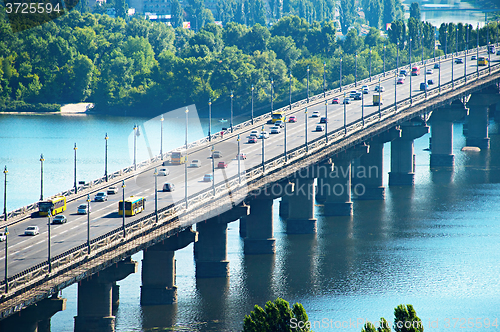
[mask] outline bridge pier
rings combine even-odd
[[[389,186],[413,186],[415,173],[414,164],[414,139],[421,137],[429,132],[429,127],[424,123],[420,121],[420,123],[416,122],[407,122],[401,126],[402,133],[401,134],[401,138],[394,139],[391,143],[391,172],[389,172]]]
[[[288,218],[289,208],[289,203],[290,199],[288,195],[283,195],[281,198],[279,208],[279,215],[284,219]],[[289,191],[292,192],[293,192],[293,188]]]
[[[287,220],[287,234],[313,234],[317,232],[317,220],[314,216],[314,195],[315,191],[314,184],[314,166],[312,166],[295,173],[295,178],[293,179],[294,187],[293,194],[289,196],[289,216]]]
[[[196,229],[199,233],[197,241],[194,246],[194,252],[196,264],[196,268],[195,272],[196,278],[224,278],[229,277],[229,262],[227,259],[227,223],[235,221],[239,219],[243,216],[247,216],[249,211],[249,206],[244,205],[240,205],[218,216],[196,224]]]
[[[275,254],[275,240],[273,230],[273,201],[275,197],[261,194],[255,198],[250,202],[250,213],[246,218],[246,237],[244,240],[244,254]]]
[[[142,270],[141,279],[142,277],[141,296],[141,305],[163,305],[172,304],[177,302],[177,287],[175,284],[176,268],[175,263],[175,251],[183,248],[196,241],[198,234],[189,228],[176,235],[169,238],[143,251]]]
[[[90,277],[86,280],[80,281],[78,285],[78,293],[77,316],[74,317],[75,321],[75,332],[97,331],[108,332],[113,332],[115,328],[115,317],[112,313],[113,300],[112,291],[114,281],[125,279],[128,275],[137,271],[137,263],[128,258]]]
[[[51,328],[51,317],[58,312],[66,309],[66,299],[55,296],[43,300],[34,305],[32,305],[27,308],[22,310],[17,314],[8,317],[0,322],[0,331],[31,332],[50,332]]]
[[[401,130],[397,128],[392,128],[387,131],[372,139],[368,144],[370,145],[369,152],[361,156],[360,161],[360,165],[356,170],[356,177],[363,190],[354,193],[357,200],[385,200],[385,188],[383,184],[383,153],[384,143],[389,142],[401,137]]]
[[[469,109],[468,122],[468,127],[466,139],[466,145],[469,146],[479,147],[481,149],[489,149],[490,145],[490,139],[488,133],[488,127],[489,121],[488,110],[490,106],[495,106],[496,103],[500,101],[500,97],[497,89],[496,93],[473,93],[466,105]]]
[[[318,184],[318,192],[323,194],[327,191],[326,199],[324,205],[324,214],[327,216],[350,216],[353,214],[351,197],[351,183],[352,179],[351,174],[352,169],[351,164],[352,160],[358,158],[362,155],[368,153],[368,146],[363,144],[355,147],[333,157],[333,168],[331,168],[328,176],[322,181],[321,188]]]

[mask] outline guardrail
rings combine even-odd
[[[441,91],[434,89],[428,92],[427,99],[423,93],[415,97],[412,102],[407,98],[397,103],[397,108],[393,105],[382,108],[380,114],[376,111],[350,123],[346,124],[346,129],[340,128],[300,146],[287,151],[286,156],[282,154],[267,160],[264,164],[255,166],[241,173],[241,184],[238,173],[223,182],[215,185],[215,191],[210,187],[188,197],[187,202],[189,207],[186,211],[186,200],[183,199],[158,211],[158,219],[164,221],[156,224],[156,214],[152,213],[126,224],[125,229],[128,238],[140,235],[154,228],[163,227],[177,221],[181,215],[197,210],[202,213],[201,207],[210,208],[210,204],[213,200],[238,190],[247,185],[262,179],[267,175],[293,163],[298,163],[307,155],[313,154],[326,146],[335,144],[347,137],[363,130],[372,125],[397,114],[412,106],[436,97],[451,89],[452,85],[457,88],[466,85],[464,76],[452,82],[441,85]],[[100,256],[112,249],[124,241],[123,231],[120,227],[90,241],[90,255],[88,251],[87,242],[51,258],[52,274],[54,275],[68,270],[73,266]],[[6,280],[0,281],[0,293],[2,297],[0,304],[12,296],[43,282],[48,274],[48,262],[46,261],[7,278],[9,293],[5,294],[6,286]],[[475,73],[467,75],[467,83],[471,82],[489,74],[490,68],[486,67]],[[24,308],[20,305],[1,309],[0,319]],[[115,177],[134,171],[132,166],[111,174]],[[160,160],[158,156],[139,164],[139,168]],[[500,65],[491,66],[491,72],[496,73],[500,71]],[[105,177],[93,181],[93,185],[97,185],[105,181]],[[260,121],[270,118],[270,114],[266,114],[258,117]],[[249,125],[248,121],[237,126],[243,128]],[[322,93],[320,98],[314,98],[317,100],[325,101]],[[304,104],[298,101],[295,105],[300,107]],[[71,194],[72,190],[61,193],[62,194]]]

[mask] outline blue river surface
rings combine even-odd
[[[394,307],[400,304],[413,304],[427,331],[457,331],[461,323],[472,324],[467,330],[498,330],[500,315],[500,140],[496,123],[490,124],[491,150],[468,154],[459,150],[465,145],[461,122],[454,125],[454,148],[456,166],[453,173],[446,171],[431,172],[429,168],[428,134],[415,141],[416,175],[414,188],[386,188],[387,199],[383,201],[354,201],[353,217],[324,217],[322,205],[315,206],[315,214],[318,219],[318,235],[286,235],[285,221],[278,214],[279,201],[274,202],[274,222],[277,253],[273,256],[243,256],[243,241],[238,234],[238,222],[228,224],[228,255],[231,277],[227,279],[196,280],[192,245],[176,252],[177,270],[178,304],[169,306],[140,307],[141,270],[120,281],[120,304],[116,314],[116,331],[241,331],[244,316],[250,312],[255,304],[261,305],[280,296],[291,303],[303,303],[311,321],[322,321],[313,331],[361,331],[362,323],[369,320],[375,323],[383,316],[392,323]],[[138,161],[159,153],[160,119],[97,116],[23,115],[0,115],[0,167],[8,166],[8,211],[37,201],[40,195],[40,153],[44,154],[44,192],[46,196],[71,188],[73,184],[74,142],[78,144],[77,179],[87,181],[104,175],[104,136],[108,133],[108,165],[110,172],[131,165],[133,158],[133,125],[140,124],[141,134],[138,138]],[[68,299],[66,310],[58,313],[52,317],[52,331],[72,331],[77,310],[77,284],[62,290],[62,296]],[[164,123],[164,151],[184,144],[184,119],[168,119]],[[207,121],[190,119],[190,142],[207,134]],[[386,143],[384,153],[384,182],[387,186],[387,173],[390,169],[390,143]],[[139,253],[132,258],[140,263],[143,253]],[[0,194],[3,199],[3,179]]]

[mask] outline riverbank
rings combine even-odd
[[[27,107],[22,107],[18,110],[14,110],[0,111],[0,114],[19,115],[43,115],[47,114],[54,115],[52,114],[71,115],[83,115],[85,114],[94,107],[94,103],[76,103],[74,104],[64,104],[66,105],[51,104],[52,111],[42,107],[39,111],[36,109],[35,105],[26,104],[29,106]]]

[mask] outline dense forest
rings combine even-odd
[[[82,13],[75,10],[56,20],[14,35],[4,15],[0,19],[0,110],[26,110],[25,103],[44,109],[45,104],[60,104],[84,101],[95,103],[95,111],[104,113],[156,115],[189,104],[196,104],[199,111],[205,113],[211,98],[214,111],[228,109],[231,92],[234,96],[235,114],[248,114],[251,101],[252,89],[257,112],[269,109],[272,79],[274,86],[274,107],[287,104],[290,83],[293,101],[306,96],[307,67],[309,71],[311,94],[322,92],[324,70],[327,89],[339,87],[340,62],[342,58],[343,85],[353,82],[356,71],[358,80],[368,77],[371,63],[371,74],[382,73],[384,56],[387,70],[396,66],[396,48],[399,47],[399,64],[408,63],[409,37],[411,42],[413,62],[421,58],[423,48],[425,58],[434,56],[434,28],[415,17],[394,22],[387,38],[382,37],[379,29],[372,27],[366,36],[360,37],[357,29],[350,29],[343,40],[336,38],[336,28],[331,20],[308,23],[306,19],[293,15],[282,17],[269,28],[257,23],[251,27],[231,21],[222,28],[212,23],[205,24],[196,32],[136,18],[129,21],[98,14]],[[439,39],[442,45],[446,44],[448,53],[466,47],[467,29],[469,37],[469,48],[475,47],[477,32],[475,27],[461,25],[443,24],[439,29]],[[499,31],[495,22],[479,31],[480,44],[485,45],[488,35],[492,41]]]

